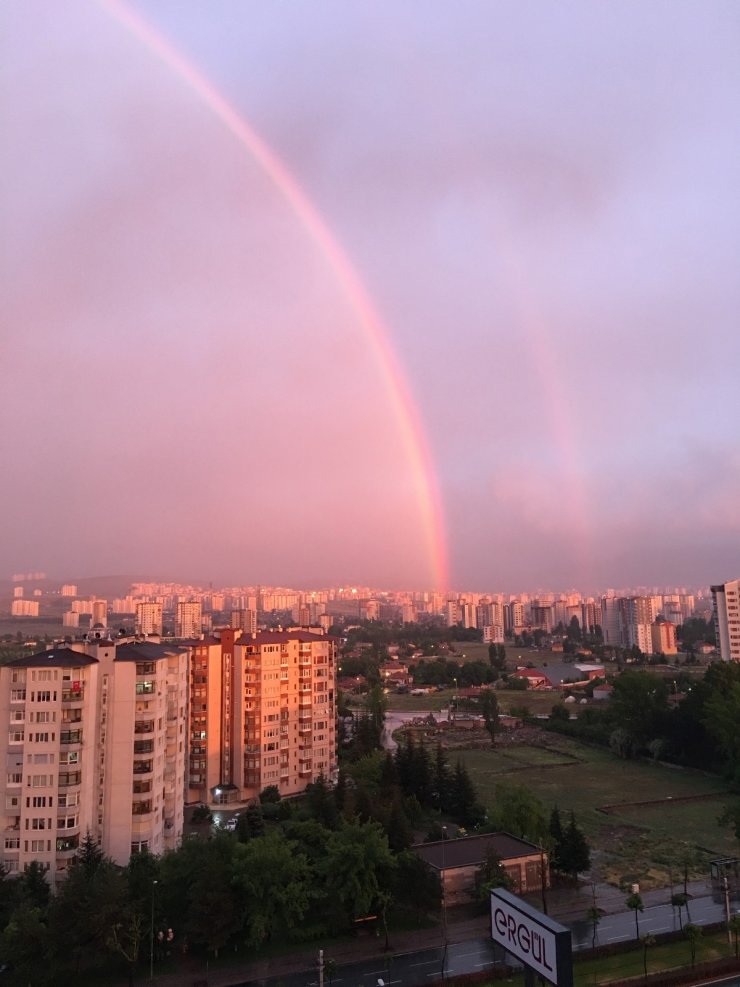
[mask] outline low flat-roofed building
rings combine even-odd
[[[548,856],[537,845],[505,833],[494,833],[413,845],[412,850],[438,873],[443,883],[447,905],[467,902],[474,896],[476,875],[491,850],[496,853],[512,883],[513,891],[520,894],[541,891],[543,878],[549,886]]]

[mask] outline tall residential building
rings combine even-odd
[[[716,639],[722,661],[740,661],[740,579],[720,584],[711,586],[713,605],[713,613]]]
[[[282,796],[300,793],[321,774],[332,779],[336,769],[335,714],[335,640],[322,634],[298,630],[244,634],[237,629],[222,629],[220,637],[194,642],[191,669],[189,800],[239,801],[252,797],[271,784],[277,786]]]
[[[63,584],[60,591],[61,596],[66,597],[73,597],[77,595],[77,586],[74,584]]]
[[[163,603],[143,602],[136,603],[136,610],[135,627],[137,635],[161,635],[163,627]]]
[[[652,635],[651,626],[655,617],[652,597],[639,596],[620,600],[624,643],[627,648],[637,646],[643,653],[648,654],[652,653]]]
[[[622,623],[620,607],[620,600],[613,596],[604,596],[601,600],[601,625],[604,643],[613,646],[624,646],[624,640],[622,630]]]
[[[92,601],[92,609],[90,625],[92,627],[99,625],[105,629],[107,626],[107,620],[108,608],[107,601],[96,599]]]
[[[192,639],[200,637],[202,630],[203,621],[202,612],[202,605],[199,601],[177,602],[175,625],[175,637],[181,639]]]
[[[188,651],[181,648],[141,642],[99,639],[23,657],[0,667],[0,737],[7,738],[6,763],[0,777],[0,828],[3,834],[0,864],[15,873],[35,859],[45,868],[52,882],[63,873],[88,830],[117,864],[126,865],[132,853],[147,849],[156,854],[175,847],[182,835],[185,780]]]
[[[240,629],[246,634],[254,634],[257,630],[257,611],[249,609],[238,609],[232,610],[230,616],[230,626],[234,629]]]
[[[11,604],[11,616],[28,616],[35,617],[39,615],[39,608],[40,606],[38,601],[22,599],[14,599]]]
[[[661,653],[665,655],[672,655],[677,654],[678,650],[676,640],[676,630],[673,623],[665,619],[658,619],[651,626],[651,636],[652,646],[651,650],[655,654]]]

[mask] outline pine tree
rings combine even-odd
[[[584,833],[576,824],[574,813],[571,812],[569,823],[563,834],[563,840],[561,846],[561,862],[564,871],[572,876],[573,880],[577,881],[577,874],[590,868],[590,849]]]
[[[441,812],[449,811],[450,796],[451,776],[448,762],[441,743],[437,743],[434,763],[433,786],[433,795],[436,806]]]
[[[559,810],[556,805],[552,811],[549,824],[549,834],[552,840],[552,847],[549,858],[551,868],[557,872],[562,872],[563,868],[562,861],[562,850],[564,834]]]

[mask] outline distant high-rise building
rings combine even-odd
[[[659,619],[651,625],[652,652],[668,655],[672,655],[677,654],[676,631],[674,624],[665,619]]]
[[[620,608],[620,600],[613,596],[606,596],[601,598],[601,625],[604,643],[613,646],[624,646],[624,641],[622,630],[622,624]]]
[[[38,601],[23,599],[14,599],[11,604],[11,616],[18,617],[37,617],[39,614],[39,608],[40,606]]]
[[[61,588],[60,592],[62,597],[75,597],[77,594],[77,586],[73,584],[64,584]]]
[[[624,643],[627,648],[636,646],[644,653],[649,655],[652,651],[652,632],[651,627],[655,617],[652,597],[629,597],[620,601],[621,606],[620,610],[622,621]]]
[[[740,661],[740,579],[720,584],[711,586],[713,605],[713,613],[716,639],[722,661]]]
[[[139,635],[161,635],[163,628],[163,607],[161,603],[155,602],[138,602],[136,606],[135,631]]]
[[[230,616],[230,625],[232,629],[237,629],[241,630],[246,634],[254,634],[257,630],[257,614],[256,610],[241,608],[232,610]]]
[[[186,602],[178,602],[176,610],[175,633],[175,638],[185,639],[198,638],[202,632],[202,606],[200,601],[190,601]]]
[[[91,627],[100,626],[106,629],[107,625],[107,601],[97,599],[92,601]]]

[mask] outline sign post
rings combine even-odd
[[[571,931],[505,890],[499,888],[491,890],[491,934],[493,941],[524,964],[526,984],[532,984],[535,973],[557,987],[573,987],[573,975]]]

